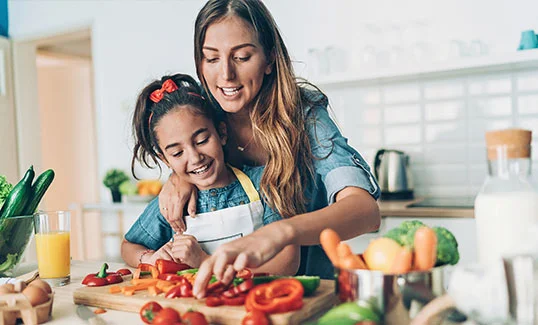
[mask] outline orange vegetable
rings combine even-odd
[[[437,237],[434,231],[430,228],[426,226],[423,226],[416,230],[414,238],[414,245],[415,259],[414,261],[416,270],[423,271],[430,270],[434,266],[436,261],[437,241]]]
[[[109,293],[115,294],[116,293],[120,293],[122,291],[120,286],[116,285],[114,285],[109,287]]]
[[[98,308],[94,310],[94,314],[102,314],[106,313],[106,310],[101,308]]]
[[[341,241],[339,235],[333,230],[329,228],[325,228],[320,234],[320,242],[325,252],[332,263],[335,267],[339,267],[339,260],[337,250],[338,245]]]
[[[158,279],[148,278],[139,278],[137,279],[132,279],[131,282],[133,285],[146,284],[153,285],[157,283],[158,281],[162,281]]]
[[[397,274],[402,274],[411,271],[412,267],[412,262],[413,254],[412,250],[406,247],[402,247],[399,253],[396,255],[393,263],[390,270],[390,273]]]
[[[156,285],[152,285],[148,287],[148,291],[151,296],[156,296],[164,291],[160,290]]]
[[[346,269],[368,269],[364,263],[360,257],[354,254],[351,250],[350,246],[343,242],[340,242],[337,247],[337,250],[339,267]]]

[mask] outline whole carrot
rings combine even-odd
[[[395,258],[390,270],[390,273],[395,274],[401,274],[406,273],[410,271],[412,267],[412,262],[413,254],[412,250],[407,247],[402,247],[402,249],[398,253]]]
[[[320,237],[320,242],[325,252],[335,267],[339,267],[339,260],[337,252],[337,247],[341,241],[339,236],[333,229],[327,228],[321,232]]]
[[[426,226],[423,226],[417,229],[414,237],[415,265],[415,269],[421,271],[425,271],[430,270],[434,266],[436,261],[437,241],[437,237],[434,231],[430,228]]]
[[[360,257],[354,254],[351,250],[350,246],[341,241],[337,247],[337,252],[339,260],[339,264],[341,268],[348,269],[367,269],[365,264]]]

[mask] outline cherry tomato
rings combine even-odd
[[[189,311],[182,315],[182,320],[185,324],[192,325],[208,325],[208,323],[205,317],[201,312],[193,311]]]
[[[140,316],[144,323],[148,324],[152,324],[153,321],[157,314],[162,310],[162,306],[156,302],[152,301],[151,301],[142,306],[142,307],[139,312]]]
[[[267,316],[263,312],[255,310],[248,312],[243,319],[241,324],[244,325],[270,325],[270,322]]]
[[[158,313],[154,318],[152,324],[161,325],[168,325],[177,323],[181,324],[181,318],[179,312],[172,308],[168,307],[164,308],[160,311]]]

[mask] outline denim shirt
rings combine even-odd
[[[346,187],[356,187],[364,189],[371,194],[376,201],[380,195],[380,189],[368,165],[360,154],[348,144],[347,138],[343,137],[336,125],[329,115],[327,108],[328,104],[328,98],[317,91],[303,90],[303,96],[317,104],[305,107],[306,126],[313,156],[314,178],[313,183],[306,191],[306,195],[309,200],[307,211],[314,211],[325,207],[335,202],[336,194]],[[323,278],[332,279],[334,270],[331,263],[322,249],[319,245],[301,248],[301,263],[298,274],[317,275]]]
[[[142,245],[153,250],[157,250],[169,241],[173,236],[173,231],[171,227],[159,210],[158,198],[154,198],[148,205],[126,234],[124,238],[130,242]],[[198,191],[197,209],[197,213],[204,213],[245,204],[250,202],[249,198],[238,180],[224,187]],[[244,167],[243,171],[251,180],[259,192],[259,185],[264,167]],[[281,216],[273,210],[262,201],[264,207],[263,224],[265,225],[281,219]]]

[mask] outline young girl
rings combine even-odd
[[[151,169],[150,160],[156,165],[158,158],[185,181],[194,185],[198,190],[197,215],[186,220],[186,231],[180,234],[173,235],[172,228],[160,213],[157,199],[153,200],[127,233],[122,244],[122,257],[130,266],[136,266],[140,263],[153,263],[160,258],[188,264],[192,267],[197,267],[221,244],[246,235],[264,225],[282,219],[271,208],[265,207],[251,179],[258,185],[264,168],[246,168],[245,173],[225,164],[223,148],[227,140],[226,124],[216,117],[215,111],[201,94],[200,87],[191,76],[176,74],[153,82],[143,89],[138,98],[133,119],[135,143],[132,167],[134,176],[134,163],[136,159]],[[295,274],[299,264],[299,250],[297,246],[290,245],[273,259],[260,267],[259,271],[281,274]]]

